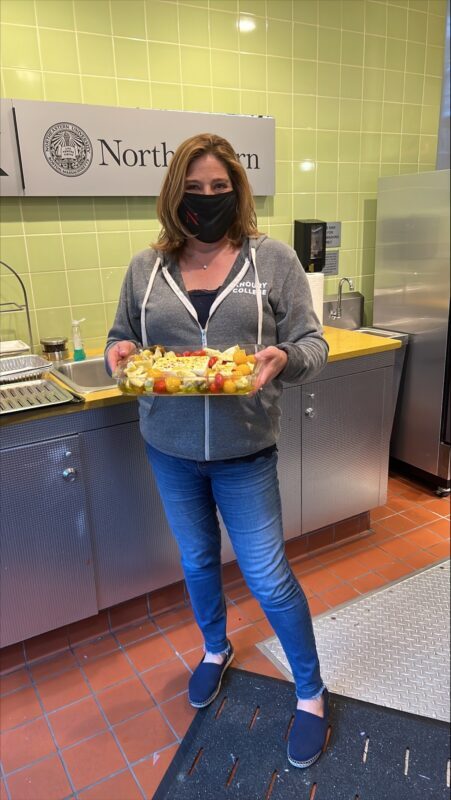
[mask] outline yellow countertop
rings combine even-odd
[[[329,354],[328,363],[349,358],[370,355],[395,349],[401,347],[401,340],[381,337],[355,331],[336,328],[329,326],[324,326],[324,335],[329,345]],[[130,400],[130,396],[125,397],[115,388],[81,395],[87,404],[91,404],[119,397]],[[90,356],[100,355],[101,351],[97,350],[88,352]],[[52,376],[54,381],[60,382]]]
[[[324,335],[329,345],[329,355],[328,362],[369,355],[396,349],[402,346],[402,342],[394,338],[387,338],[351,330],[341,329],[329,326],[324,326]]]

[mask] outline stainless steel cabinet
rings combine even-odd
[[[86,510],[85,495],[77,435],[3,450],[0,455],[2,482],[2,525],[0,599],[0,645],[4,646],[97,613],[97,605],[92,552]]]
[[[281,430],[278,448],[279,452],[278,469],[283,515],[284,536],[286,540],[300,535],[302,531],[301,524],[302,489],[302,461],[303,457],[301,420],[302,412],[302,386],[294,386],[285,388],[282,397],[282,413]]]
[[[381,493],[381,480],[386,484],[388,443],[389,432],[384,407],[385,369],[366,371],[311,383],[302,387],[302,532],[305,533],[371,509],[379,504]]]
[[[126,403],[15,424],[4,428],[1,444],[2,496],[2,526],[0,600],[0,642],[3,646],[84,618],[104,608],[173,583],[182,577],[178,549],[168,527],[140,435],[135,404]],[[388,471],[389,442],[393,412],[392,390],[393,354],[380,354],[330,363],[316,381],[296,386],[285,386],[282,399],[282,422],[279,446],[279,475],[286,540],[352,516],[385,502]],[[223,535],[223,562],[235,558],[228,537]]]
[[[177,547],[167,524],[147,458],[137,421],[80,433],[90,522],[94,547],[98,608],[104,608],[180,580],[182,576]]]

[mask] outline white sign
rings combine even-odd
[[[0,104],[0,188],[2,196],[16,196],[23,193],[17,144],[14,123],[14,117],[11,100],[2,100]]]
[[[325,265],[322,270],[322,273],[326,276],[338,275],[339,269],[339,250],[326,252]]]
[[[172,111],[165,111],[32,101],[14,100],[9,102],[15,108],[26,196],[155,196],[159,194],[162,180],[174,151],[181,142],[192,135],[206,132],[221,135],[230,141],[247,173],[254,195],[273,195],[275,191],[275,123],[274,118]]]
[[[341,243],[341,222],[328,222],[326,229],[326,247],[340,247]]]

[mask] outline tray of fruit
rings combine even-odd
[[[257,345],[237,345],[222,350],[209,347],[196,350],[189,350],[179,347],[170,348],[157,345],[136,351],[125,360],[120,361],[114,376],[117,380],[118,389],[125,394],[144,396],[187,396],[191,395],[218,396],[248,395],[254,391],[259,365],[254,354],[261,348]]]

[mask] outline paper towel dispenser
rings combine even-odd
[[[319,220],[294,220],[294,248],[300,261],[306,272],[321,272],[325,264],[326,248],[326,234],[327,222]]]

